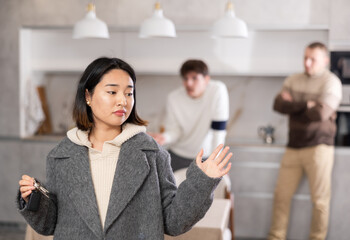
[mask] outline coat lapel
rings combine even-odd
[[[62,159],[60,171],[56,174],[61,174],[62,186],[67,189],[69,199],[75,207],[79,215],[94,234],[99,238],[103,238],[103,231],[100,219],[91,173],[88,152],[88,148],[74,144],[66,138],[61,144],[60,150],[52,154],[54,158]],[[104,233],[108,230],[137,192],[149,174],[150,168],[145,152],[142,150],[159,150],[158,146],[150,136],[141,133],[136,135],[124,143],[121,148],[117,166],[113,181],[109,204],[106,219]]]
[[[145,134],[138,134],[123,144],[121,148],[112,187],[104,231],[107,232],[108,229],[118,217],[137,192],[149,174],[150,168],[146,155],[142,150],[154,150],[159,148],[152,141],[151,143]]]
[[[97,237],[101,239],[103,232],[98,210],[97,203],[92,180],[89,161],[88,154],[88,149],[85,147],[74,145],[70,150],[73,156],[73,157],[64,160],[64,165],[61,173],[63,176],[64,185],[68,190],[68,196],[75,207],[80,216],[86,224]]]

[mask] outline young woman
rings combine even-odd
[[[199,152],[196,159],[187,171],[187,179],[177,189],[171,168],[169,154],[146,134],[146,122],[138,116],[135,105],[136,104],[135,87],[136,79],[134,71],[126,62],[116,58],[98,58],[87,67],[80,80],[74,104],[73,115],[77,127],[68,131],[67,136],[47,156],[47,180],[45,187],[49,192],[48,197],[42,194],[37,211],[31,211],[33,202],[34,179],[24,174],[19,182],[20,188],[18,199],[19,211],[34,230],[43,235],[54,235],[54,239],[87,239],[143,239],[151,240],[165,239],[163,234],[176,235],[184,233],[205,215],[212,202],[212,193],[223,175],[227,174],[232,165],[228,162],[233,153],[228,153],[228,147],[218,146],[206,161],[201,161],[203,150]]]

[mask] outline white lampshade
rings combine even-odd
[[[248,36],[248,32],[246,23],[242,20],[236,17],[233,9],[233,5],[230,1],[227,4],[225,15],[214,23],[213,29],[212,32],[212,37],[217,38],[217,37],[238,38],[247,38]]]
[[[96,17],[95,8],[95,6],[91,3],[89,3],[87,9],[88,11],[83,19],[77,22],[74,26],[73,33],[73,38],[75,39],[90,38],[104,38],[108,39],[109,37],[108,27],[107,27],[106,23]]]
[[[160,3],[156,2],[155,9],[153,14],[152,17],[147,19],[142,22],[140,29],[139,36],[140,38],[161,37],[176,37],[175,25],[172,21],[168,19],[163,16],[163,11],[161,8]]]

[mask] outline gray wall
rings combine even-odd
[[[0,152],[1,162],[0,175],[1,177],[0,186],[3,191],[0,198],[0,222],[24,222],[23,218],[16,211],[15,203],[18,187],[18,182],[22,175],[25,174],[36,177],[39,179],[45,179],[45,162],[46,156],[55,145],[56,141],[53,142],[45,140],[44,142],[39,140],[34,141],[13,139],[4,138],[0,138]]]

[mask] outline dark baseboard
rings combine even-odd
[[[8,222],[0,221],[0,229],[3,231],[9,231],[22,232],[24,233],[26,228],[26,224],[25,223],[13,222]]]

